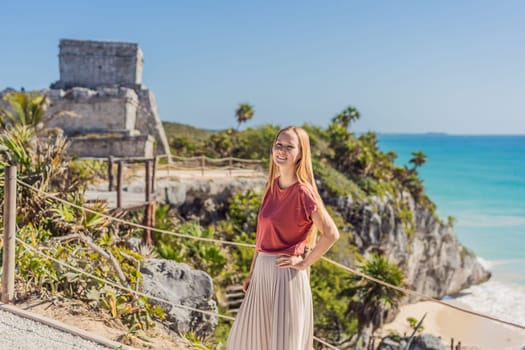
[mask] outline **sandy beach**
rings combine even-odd
[[[408,316],[420,320],[426,312],[427,315],[423,323],[424,329],[423,333],[428,333],[441,337],[448,348],[453,337],[455,345],[461,340],[462,349],[491,350],[520,350],[525,349],[525,330],[504,325],[496,322],[459,311],[434,302],[420,302],[403,306],[393,322],[383,326],[382,331],[385,335],[390,331],[395,331],[400,334],[410,334],[412,330],[406,320]],[[465,308],[469,308],[455,300],[447,300],[447,303],[453,304]]]

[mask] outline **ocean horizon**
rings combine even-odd
[[[427,161],[419,170],[426,192],[437,207],[437,214],[445,220],[449,215],[455,218],[454,232],[461,243],[476,254],[481,263],[493,274],[488,282],[464,290],[456,299],[474,310],[513,322],[525,325],[525,242],[525,135],[458,135],[442,133],[409,134],[401,133],[378,133],[378,141],[380,149],[385,152],[394,151],[398,156],[395,164],[411,166],[409,162],[412,152],[421,150],[427,157]]]

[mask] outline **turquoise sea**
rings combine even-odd
[[[475,252],[479,259],[493,274],[491,280],[479,286],[470,287],[459,300],[476,310],[484,312],[525,325],[525,135],[509,136],[472,136],[437,134],[378,134],[379,146],[383,151],[395,151],[398,155],[397,164],[410,166],[409,161],[412,152],[420,150],[426,154],[427,162],[419,171],[430,198],[436,203],[438,214],[445,219],[450,215],[456,218],[454,230],[462,244]]]

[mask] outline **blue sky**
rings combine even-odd
[[[459,134],[525,134],[525,121],[522,102],[525,98],[525,1],[515,1],[240,1],[197,0],[177,1],[28,1],[3,2],[0,11],[0,90],[6,87],[40,89],[59,79],[58,62],[58,42],[62,38],[137,42],[143,51],[145,60],[143,82],[154,92],[162,119],[215,129],[237,126],[233,112],[241,101],[254,105],[256,114],[246,127],[269,123],[282,126],[307,123],[326,126],[332,117],[351,104],[361,112],[362,119],[352,127],[357,131],[398,132],[445,132]]]

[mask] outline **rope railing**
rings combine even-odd
[[[230,158],[234,161],[235,161],[243,163],[253,163],[262,164],[265,163],[261,160],[244,159],[232,157]]]
[[[40,250],[33,247],[17,237],[16,236],[16,241],[29,250],[37,254],[66,268],[113,287],[129,293],[172,306],[178,308],[196,312],[207,315],[221,318],[233,321],[235,318],[231,316],[225,315],[207,310],[198,309],[185,305],[173,303],[173,302],[138,291],[114,282],[110,281],[94,275],[79,268],[68,264],[45,253]],[[338,350],[340,349],[330,344],[324,340],[315,336],[314,335],[314,340],[334,350]]]
[[[135,162],[150,161],[155,159],[155,157],[119,157],[115,156],[111,158],[115,161],[118,161]],[[98,161],[107,161],[108,157],[77,157],[79,158],[75,158],[75,160]]]
[[[171,159],[175,159],[183,161],[200,160],[201,158],[200,156],[186,157],[172,155],[171,158]]]
[[[206,172],[219,171],[226,171],[229,176],[235,175],[239,176],[249,176],[258,175],[264,162],[260,160],[244,159],[231,157],[221,158],[213,158],[203,155],[190,157],[186,157],[171,155],[163,155],[151,157],[119,157],[115,156],[101,157],[84,157],[76,158],[77,160],[107,162],[108,164],[107,170],[108,188],[109,192],[113,191],[114,173],[113,167],[117,164],[117,185],[118,199],[122,199],[122,195],[121,190],[124,179],[123,170],[125,164],[129,164],[144,163],[146,167],[146,173],[152,172],[151,184],[147,183],[146,187],[154,188],[157,178],[171,177],[171,171],[200,171],[203,177]],[[167,158],[166,162],[161,164],[158,160]],[[179,177],[186,175],[179,173]],[[211,173],[216,177],[217,173]],[[120,200],[117,204],[121,204]]]
[[[222,163],[228,161],[230,160],[225,158],[223,159],[218,159],[205,157],[205,160],[212,163]]]
[[[179,166],[189,167],[193,167],[193,169],[200,169],[201,171],[218,170],[224,169],[229,171],[231,176],[231,170],[240,170],[252,168],[255,166],[262,166],[265,162],[261,160],[244,159],[232,157],[218,158],[213,158],[202,155],[201,156],[193,157],[171,156],[172,161],[165,164],[164,167],[168,169]],[[220,164],[225,164],[221,168]]]
[[[418,297],[424,300],[434,302],[447,307],[469,314],[487,319],[507,325],[525,330],[525,325],[515,323],[504,320],[482,313],[470,310],[454,305],[450,304],[438,299],[426,295],[413,290],[408,289],[401,287],[396,286],[389,283],[365,274],[355,269],[353,269],[335,261],[325,257],[321,258],[333,265],[338,267],[346,271],[382,285],[398,291]]]
[[[137,228],[150,230],[154,232],[166,234],[182,238],[185,238],[203,241],[228,245],[248,247],[253,248],[253,244],[234,242],[204,237],[193,236],[188,234],[178,233],[170,231],[147,226],[128,221],[106,214],[94,210],[87,207],[81,206],[58,197],[28,184],[18,179],[17,183],[48,198],[51,198],[59,202],[90,213],[95,214],[115,222],[117,222]]]
[[[260,160],[248,159],[233,157],[214,158],[206,156],[205,155],[188,157],[172,155],[158,155],[160,156],[148,157],[123,157],[113,156],[111,157],[115,162],[118,161],[132,162],[149,161],[157,159],[158,160],[166,158],[171,161],[175,160],[184,161],[200,161],[204,160],[208,162],[215,163],[231,161],[233,162],[251,164],[264,164],[264,161]],[[75,159],[77,160],[96,161],[107,161],[108,157],[80,157]]]
[[[199,161],[203,159],[210,162],[217,162],[234,161],[239,163],[256,164],[264,164],[264,161],[260,160],[248,159],[233,157],[214,158],[203,155],[201,156],[196,156],[188,157],[172,155],[160,155],[153,157],[120,157],[116,156],[112,157],[114,161],[128,161],[132,162],[145,161],[150,160],[167,158],[173,160],[173,159],[183,161]],[[106,161],[109,158],[107,157],[80,157],[76,160]]]
[[[136,295],[141,296],[160,302],[166,303],[175,307],[192,311],[198,312],[212,316],[217,316],[232,320],[235,319],[230,316],[217,314],[206,310],[197,309],[186,305],[172,303],[172,302],[150,295],[134,290],[130,288],[94,275],[79,268],[68,264],[62,261],[51,256],[46,254],[40,250],[33,247],[17,237],[16,241],[23,245],[25,248],[30,250],[56,263],[73,271],[77,272],[93,279],[107,284],[111,286]]]
[[[233,157],[213,158],[206,156],[199,156],[187,157],[171,155],[171,159],[176,159],[184,161],[185,160],[200,160],[203,158],[208,161],[228,161],[230,160],[235,161],[241,163],[254,163],[261,164],[265,163],[261,160],[246,159]]]
[[[188,170],[186,171],[195,170],[199,170],[197,166],[187,166],[172,164],[168,165],[159,165],[157,168],[157,170]],[[157,177],[161,177],[158,173]]]
[[[250,167],[238,167],[234,165],[209,164],[203,165],[199,164],[179,163],[173,163],[169,164],[161,164],[157,165],[157,173],[156,178],[170,177],[170,175],[176,175],[176,173],[171,174],[171,171],[200,171],[202,176],[208,173],[213,174],[214,177],[218,174],[212,172],[223,171],[227,172],[229,176],[233,175],[248,176],[262,176],[261,169],[254,168]],[[159,173],[161,171],[166,172],[165,174]]]
[[[416,291],[394,285],[365,274],[359,271],[325,257],[322,257],[323,260],[346,271],[382,285],[399,291],[408,294],[415,296],[427,301],[431,301],[456,310],[513,327],[525,330],[525,326],[504,320],[482,313],[466,309],[423,294]],[[254,248],[253,244],[234,242],[217,239],[202,237],[188,235],[141,225],[98,212],[86,207],[80,206],[43,191],[20,180],[17,180],[17,183],[34,191],[65,204],[67,204],[79,209],[99,215],[108,219],[142,229],[150,229],[151,231],[170,235],[178,237],[204,241],[227,245]]]

